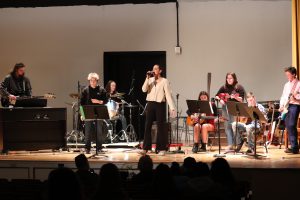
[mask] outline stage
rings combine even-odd
[[[53,151],[49,150],[35,151],[12,151],[4,155],[0,155],[0,176],[7,178],[31,178],[46,179],[49,171],[57,166],[62,165],[75,169],[74,159],[78,154],[83,153],[83,148],[77,148],[81,151],[72,151],[76,148],[70,148],[69,151]],[[265,156],[257,159],[253,157],[241,153],[237,154],[230,153],[226,154],[225,158],[229,163],[232,168],[241,169],[300,169],[300,154],[288,154],[284,153],[284,149],[279,149],[279,146],[269,146],[269,153],[265,153],[265,149],[261,146],[258,145],[257,154]],[[139,149],[135,148],[105,148],[105,153],[89,159],[91,167],[96,170],[100,169],[103,164],[110,162],[115,163],[121,170],[137,170],[137,163],[141,155]],[[172,153],[172,150],[176,150],[176,148],[171,148],[171,152],[168,152],[165,156],[161,156],[154,153],[147,154],[153,159],[154,165],[161,163],[165,163],[170,164],[175,161],[182,164],[186,157],[193,157],[198,161],[205,162],[209,164],[216,158],[215,155],[218,154],[218,146],[213,146],[211,150],[205,153],[192,153],[190,146],[183,146],[181,150],[185,153]],[[91,150],[91,154],[85,154],[88,157],[92,156],[95,152]],[[25,171],[25,174],[15,173],[17,171]],[[224,155],[224,149],[221,150],[221,155]],[[245,146],[242,150],[243,151],[247,150]],[[40,172],[47,172],[44,174]],[[7,177],[11,175],[13,177]]]

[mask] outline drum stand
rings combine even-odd
[[[137,106],[133,105],[132,106],[130,102],[127,107],[129,108],[129,123],[125,131],[128,134],[126,135],[125,133],[125,137],[127,137],[126,139],[128,143],[128,139],[131,142],[136,141],[136,136],[133,124],[132,123],[132,108]]]
[[[79,115],[78,109],[79,110],[78,106],[78,102],[73,102],[72,109],[73,125],[73,129],[68,135],[67,133],[66,139],[68,142],[71,138],[75,138],[75,150],[73,151],[81,151],[78,148],[78,139],[80,138],[82,141],[84,138],[84,134],[80,131],[79,130],[78,118],[76,117],[76,113],[78,117]]]

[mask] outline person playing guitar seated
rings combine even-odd
[[[208,132],[210,131],[214,131],[215,127],[214,124],[214,119],[204,119],[201,117],[205,117],[205,113],[199,114],[201,113],[190,113],[188,109],[187,113],[189,116],[187,120],[187,124],[192,124],[194,127],[194,144],[192,150],[193,153],[197,153],[198,151],[205,152],[206,150],[206,145],[208,141]],[[207,92],[203,91],[202,90],[199,94],[198,100],[204,101],[208,101],[209,100],[209,96]],[[212,104],[213,111],[215,116],[217,113],[217,109],[215,105],[216,104]],[[200,132],[202,136],[201,141],[201,146],[199,149],[199,138]]]
[[[238,134],[236,136],[236,142],[237,146],[236,148],[236,152],[240,151],[242,147],[244,142],[243,137],[243,133],[246,132],[247,136],[248,145],[248,149],[245,153],[253,153],[254,151],[254,140],[255,124],[255,120],[251,121],[252,120],[245,117],[240,117],[240,121],[238,123],[234,122],[232,124],[232,128],[235,136],[236,132],[236,125],[237,127]],[[248,106],[251,107],[257,107],[265,116],[267,118],[265,109],[262,105],[257,103],[254,95],[252,92],[248,92],[246,97],[247,97]],[[258,121],[257,126],[257,133],[261,131],[262,125]]]

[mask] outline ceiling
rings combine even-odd
[[[125,4],[136,4],[157,3],[161,3],[176,2],[176,0],[0,0],[0,8],[8,8],[29,7],[43,7],[62,6],[66,6],[85,5],[89,5],[98,6],[104,5]]]

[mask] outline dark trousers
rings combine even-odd
[[[102,149],[102,140],[103,126],[104,122],[101,120],[96,121],[98,122],[92,121],[85,121],[85,147],[90,150],[91,146],[91,138],[92,134],[96,134],[96,129],[97,127],[97,131],[96,140],[97,138],[96,145],[99,145],[95,147],[97,150]],[[96,124],[97,122],[97,126],[96,128]]]
[[[164,132],[164,125],[166,118],[166,111],[165,113],[166,103],[164,102],[160,103],[156,102],[148,102],[146,110],[146,116],[145,129],[144,138],[143,149],[146,150],[151,150],[152,146],[152,138],[151,133],[153,121],[157,121],[157,135],[156,150],[160,151],[161,150],[167,150],[168,148],[168,132]]]
[[[299,149],[298,140],[297,124],[299,112],[300,112],[300,105],[290,104],[288,108],[288,112],[285,121],[285,123],[288,133],[289,140],[291,144],[291,148],[296,150]]]

